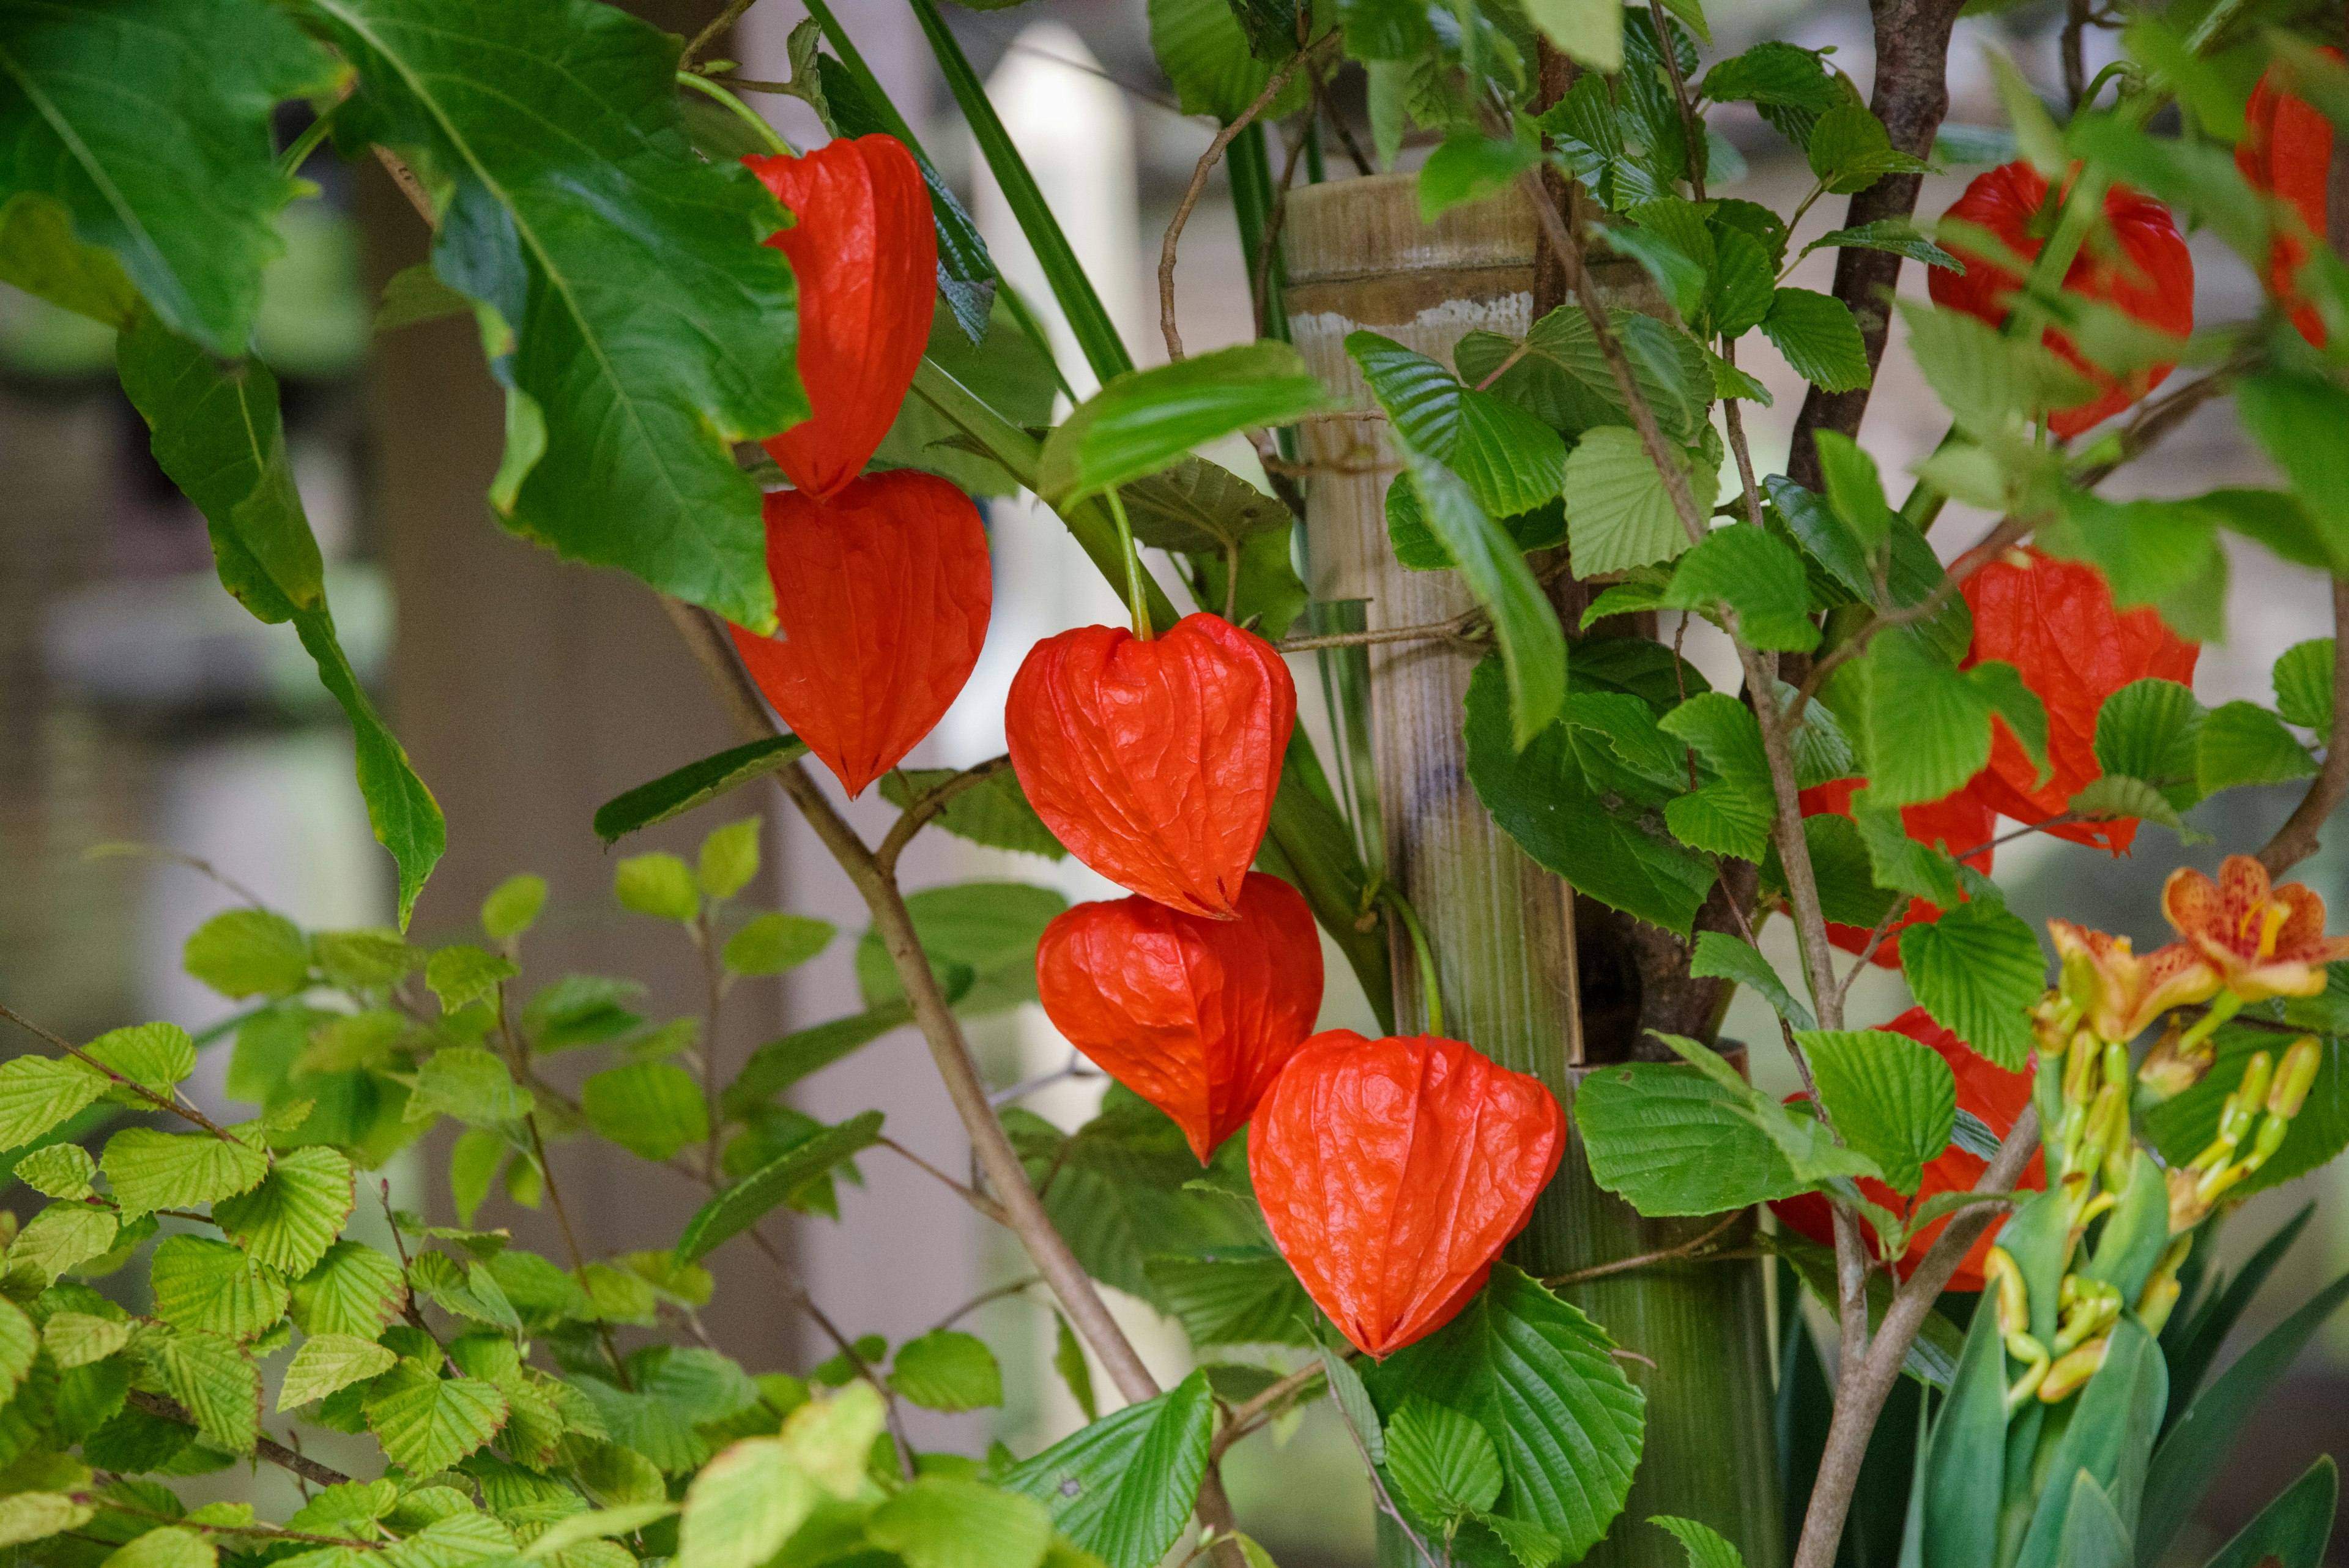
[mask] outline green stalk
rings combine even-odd
[[[773,153],[795,157],[798,153],[771,125],[735,95],[718,84],[693,72],[680,71],[676,74],[678,86],[690,88],[716,100],[755,130]]]
[[[1123,559],[1126,595],[1134,635],[1146,640],[1153,635],[1152,622],[1146,599],[1143,591],[1143,569],[1121,495],[1114,485],[1102,493],[1115,525],[1120,552]],[[1231,568],[1236,582],[1236,566]]]

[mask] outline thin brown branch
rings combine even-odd
[[[1254,264],[1251,277],[1251,299],[1256,336],[1267,337],[1271,268],[1278,251],[1278,236],[1285,223],[1287,204],[1299,162],[1310,134],[1310,119],[1288,147]]]
[[[85,1049],[0,1002],[0,1016],[62,1050],[106,1077],[113,1085],[129,1092],[160,1110],[169,1112],[199,1127],[222,1141],[242,1143],[199,1109],[171,1094],[160,1093],[139,1083],[92,1057]]]
[[[815,1324],[855,1376],[868,1383],[884,1397],[886,1417],[905,1480],[916,1478],[915,1449],[905,1428],[897,1397],[886,1379],[871,1366],[852,1340],[817,1304],[779,1249],[755,1225],[744,1232],[757,1249],[779,1272],[794,1304]]]
[[[78,1502],[109,1512],[157,1521],[163,1524],[211,1533],[373,1551],[385,1550],[395,1543],[388,1539],[373,1541],[299,1532],[264,1523],[222,1524],[207,1522],[184,1515],[148,1510],[120,1501],[119,1494],[102,1495],[80,1491],[72,1494]],[[76,1532],[72,1538],[92,1542],[112,1551],[114,1542],[97,1542],[97,1538]],[[297,1478],[299,1483],[306,1487],[306,1479]]]
[[[2085,95],[2086,75],[2085,54],[2085,34],[2090,19],[2093,0],[2067,0],[2065,20],[2061,30],[2060,47],[2062,68],[2067,105],[2075,113],[2078,110]]]
[[[976,1211],[998,1223],[1009,1224],[1009,1216],[1001,1204],[950,1176],[892,1138],[883,1137],[878,1139],[879,1146],[890,1150],[945,1186]]]
[[[1326,1373],[1317,1361],[1288,1374],[1241,1405],[1232,1409],[1223,1428],[1216,1434],[1211,1446],[1211,1454],[1218,1458],[1230,1447],[1270,1421],[1280,1407]]]
[[[1741,1210],[1724,1216],[1719,1222],[1696,1238],[1671,1246],[1546,1278],[1540,1283],[1554,1291],[1649,1266],[1681,1261],[1693,1261],[1707,1254],[1714,1241],[1746,1217],[1749,1211]]]
[[[2084,489],[2093,489],[2120,467],[2147,454],[2207,403],[2229,393],[2251,361],[2231,362],[2142,404],[2117,433],[2118,453],[2107,461],[2082,469],[2073,476],[2074,483]]]
[[[676,67],[679,71],[691,71],[703,51],[734,26],[755,0],[730,0],[720,14],[700,30],[682,50]]]
[[[957,796],[993,779],[1011,766],[1008,753],[979,763],[947,779],[910,800],[874,853],[874,863],[885,873],[892,873],[904,849],[918,831],[939,815]]]
[[[933,1324],[927,1333],[936,1333],[949,1328],[974,1312],[995,1302],[1016,1296],[1035,1285],[1043,1282],[1040,1275],[1031,1274],[981,1293],[967,1301]]]
[[[1343,150],[1361,177],[1371,177],[1377,172],[1375,166],[1360,145],[1341,112],[1329,96],[1327,84],[1317,72],[1310,77],[1314,98],[1315,124],[1325,119],[1336,134]]]
[[[2332,590],[2335,625],[2331,726],[2324,762],[2294,811],[2256,857],[2271,876],[2279,874],[2309,857],[2319,847],[2319,833],[2349,788],[2349,578],[2333,577]]]
[[[1205,190],[1209,176],[1233,140],[1270,106],[1298,70],[1336,41],[1340,35],[1334,29],[1315,43],[1300,49],[1272,74],[1257,100],[1217,133],[1197,161],[1193,175],[1164,235],[1158,272],[1162,329],[1170,360],[1178,361],[1185,357],[1177,325],[1174,299],[1174,275],[1180,235]]]
[[[322,1487],[348,1483],[353,1478],[262,1436],[256,1440],[255,1456]],[[191,1427],[199,1425],[195,1416],[170,1397],[133,1389],[129,1396],[130,1403],[151,1415]]]

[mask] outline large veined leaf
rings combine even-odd
[[[1591,326],[1577,306],[1562,306],[1536,324],[1522,343],[1488,331],[1468,333],[1454,349],[1454,361],[1464,380],[1514,401],[1558,431],[1575,434],[1601,424],[1629,425],[1630,411]],[[1667,437],[1687,442],[1699,438],[1713,393],[1702,349],[1688,335],[1651,317],[1613,308],[1608,317],[1639,388]]]
[[[250,1354],[233,1340],[213,1333],[177,1333],[162,1344],[158,1354],[164,1380],[173,1397],[192,1414],[204,1438],[231,1453],[250,1454],[259,1435],[262,1393],[261,1371]]]
[[[1195,1349],[1223,1345],[1280,1344],[1310,1345],[1319,1313],[1285,1260],[1270,1248],[1231,1247],[1201,1256],[1157,1256],[1147,1259],[1143,1268],[1167,1312],[1180,1321]]]
[[[1577,1559],[1600,1537],[1622,1507],[1644,1436],[1644,1397],[1624,1376],[1607,1333],[1520,1271],[1506,1263],[1496,1265],[1487,1286],[1441,1331],[1392,1355],[1365,1378],[1383,1417],[1390,1419],[1414,1396],[1469,1417],[1494,1439],[1508,1483],[1499,1514],[1541,1527],[1563,1542],[1568,1559]]]
[[[24,1055],[0,1064],[0,1148],[18,1148],[50,1131],[92,1102],[109,1088],[109,1080],[78,1058]]]
[[[491,1384],[472,1377],[443,1378],[436,1368],[416,1360],[403,1360],[370,1385],[365,1402],[366,1418],[388,1457],[418,1476],[445,1469],[481,1447],[504,1425],[508,1408],[505,1396]]]
[[[1692,848],[1755,861],[1764,858],[1776,810],[1766,755],[1753,711],[1724,692],[1696,693],[1664,716],[1656,726],[1663,733],[1689,743],[1702,759],[1712,779],[1665,804],[1665,819],[1674,835]]]
[[[1327,390],[1288,345],[1265,340],[1214,351],[1147,370],[1129,372],[1110,380],[1045,439],[1039,465],[1036,492],[1056,506],[1170,469],[1195,448],[1246,428],[1288,423],[1328,407]]]
[[[1221,0],[1150,0],[1147,8],[1152,51],[1174,89],[1185,115],[1209,115],[1226,124],[1240,116],[1264,90],[1273,66],[1254,57],[1231,7]],[[1302,72],[1297,73],[1266,112],[1274,121],[1285,118],[1300,105],[1309,88]]]
[[[1214,1397],[1205,1369],[1198,1369],[1171,1390],[1088,1425],[1074,1435],[1006,1473],[999,1485],[1045,1503],[1057,1531],[1113,1568],[1152,1568],[1174,1544],[1188,1521],[1207,1461],[1214,1427]]]
[[[1714,529],[1679,561],[1660,604],[1664,607],[1710,611],[1720,601],[1736,612],[1740,635],[1750,647],[1807,652],[1818,644],[1819,631],[1810,619],[1809,594],[1801,561],[1793,550],[1761,528],[1734,524]]]
[[[156,1315],[180,1330],[200,1330],[242,1342],[254,1339],[285,1316],[289,1294],[282,1277],[256,1263],[232,1244],[192,1235],[167,1237],[155,1250],[150,1272]]]
[[[1637,432],[1619,425],[1605,425],[1586,432],[1568,459],[1565,473],[1569,543],[1578,569],[1592,573],[1619,572],[1671,559],[1690,548],[1692,543],[1659,471],[1650,460]],[[1701,514],[1712,512],[1717,478],[1700,464],[1689,468],[1686,479]]]
[[[1460,475],[1485,511],[1495,516],[1524,513],[1557,497],[1564,470],[1565,448],[1556,431],[1517,404],[1464,385],[1439,363],[1373,332],[1350,333],[1346,347],[1404,445]]]
[[[353,1171],[348,1158],[334,1148],[312,1146],[281,1155],[261,1184],[246,1193],[216,1202],[212,1215],[225,1233],[242,1244],[254,1260],[291,1278],[306,1274],[334,1244],[355,1205]]]
[[[1951,1068],[1937,1053],[1906,1035],[1885,1031],[1813,1031],[1798,1032],[1822,1101],[1845,1142],[1877,1161],[1888,1185],[1903,1193],[1916,1192],[1925,1163],[1938,1157],[1949,1144],[1956,1113],[1956,1085]]]
[[[271,114],[278,100],[325,88],[333,77],[333,62],[267,0],[138,0],[96,6],[10,0],[0,7],[0,192],[31,193],[61,208],[81,244],[104,249],[171,327],[224,356],[243,353],[260,302],[262,268],[283,251],[274,219],[300,187],[275,166]],[[58,290],[1,262],[9,281],[57,298]],[[57,302],[87,310],[90,302],[67,296]]]
[[[509,449],[492,496],[511,526],[571,557],[624,568],[658,588],[763,632],[774,624],[757,483],[732,462],[730,441],[768,436],[807,415],[794,360],[793,284],[781,253],[759,243],[783,224],[780,209],[745,169],[699,161],[679,129],[674,78],[679,41],[619,10],[584,0],[516,0],[488,7],[458,0],[316,0],[312,8],[358,74],[359,89],[342,109],[336,130],[411,151],[445,204],[432,263],[440,279],[495,314],[491,332],[510,334],[491,364],[509,392]]]
[[[1992,1061],[2012,1072],[2023,1068],[2033,1048],[2028,1012],[2045,987],[2045,961],[2031,927],[1995,900],[1976,899],[1947,911],[1936,921],[1908,928],[1902,934],[1902,967],[1920,1004],[1940,1023]]]
[[[833,1166],[878,1141],[884,1113],[870,1110],[788,1147],[774,1159],[711,1199],[691,1218],[674,1250],[679,1262],[696,1260],[752,1225],[801,1189],[830,1171]]]
[[[1798,1193],[1807,1186],[1762,1129],[1743,1112],[1743,1099],[1690,1066],[1655,1063],[1634,1063],[1599,1068],[1586,1076],[1577,1089],[1573,1112],[1587,1146],[1595,1181],[1651,1216],[1712,1215]]]
[[[373,1342],[399,1315],[409,1295],[399,1264],[386,1254],[357,1241],[340,1240],[333,1243],[313,1270],[294,1283],[291,1308],[294,1321],[307,1335],[348,1335]]]
[[[247,1190],[262,1181],[269,1167],[264,1155],[235,1139],[203,1134],[177,1135],[134,1127],[113,1135],[99,1161],[124,1213],[134,1214],[212,1202]]]
[[[306,1338],[285,1370],[277,1407],[282,1412],[325,1397],[354,1383],[367,1380],[390,1369],[397,1360],[395,1353],[384,1345],[349,1334],[319,1334]]]
[[[1497,1499],[1505,1480],[1494,1440],[1473,1419],[1453,1409],[1413,1395],[1404,1400],[1384,1428],[1388,1469],[1407,1506],[1423,1520],[1452,1521],[1489,1509]]]

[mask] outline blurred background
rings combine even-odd
[[[115,385],[108,332],[0,286],[0,999],[73,1037],[152,1017],[203,1029],[234,1010],[178,972],[181,942],[233,898],[186,858],[212,865],[312,928],[387,924],[392,881],[352,783],[349,735],[288,629],[257,624],[217,587],[202,519],[151,462],[142,425]],[[285,214],[286,255],[271,271],[257,346],[283,379],[293,467],[329,563],[343,639],[448,813],[450,848],[416,914],[418,940],[457,940],[487,890],[515,870],[546,875],[555,897],[529,949],[527,987],[574,971],[642,979],[648,1016],[692,1011],[700,968],[681,935],[619,912],[589,816],[609,796],[734,740],[665,618],[641,587],[502,535],[482,501],[503,421],[470,322],[371,331],[384,280],[426,253],[417,218],[372,162],[340,165],[328,151],[305,171],[319,190]],[[1143,0],[1036,0],[1013,11],[949,10],[951,21],[1139,360],[1154,364],[1158,241],[1213,127],[1181,115],[1151,56]],[[842,1222],[793,1220],[794,1272],[835,1322],[899,1342],[1028,1277],[1019,1251],[911,1165],[878,1150],[841,1194]],[[998,579],[988,650],[955,711],[908,763],[963,766],[1000,752],[1003,691],[1037,637],[1120,614],[1114,596],[1031,503],[988,504]],[[2187,850],[2149,826],[2130,860],[2027,839],[1999,852],[2018,908],[2161,940],[2156,892],[2170,867],[2260,844],[2292,804],[2292,791],[2225,794],[2198,822],[2218,843]],[[1318,1409],[1234,1451],[1226,1470],[1246,1526],[1291,1568],[1371,1560],[1368,1492],[1339,1429]],[[1049,317],[1050,297],[968,141],[909,13],[893,0],[835,0],[842,20],[978,222],[1006,274]],[[2283,1386],[2203,1511],[2202,1555],[2318,1452],[2349,1448],[2349,1322]],[[2269,698],[2268,668],[2287,646],[2329,633],[2324,584],[2232,538],[2229,639],[2204,649],[2196,683],[2205,701]],[[965,1317],[1006,1360],[1006,1409],[918,1420],[917,1441],[977,1452],[996,1437],[1029,1454],[1078,1419],[1051,1370],[1052,1319],[1031,1287]],[[917,1038],[901,1031],[808,1081],[798,1103],[827,1122],[879,1104],[897,1141],[952,1170],[968,1149]],[[827,857],[765,791],[745,791],[631,846],[689,850],[709,826],[763,810],[769,899],[861,929],[862,906]],[[595,1252],[661,1244],[697,1203],[684,1181],[622,1158],[564,1160],[555,1166]],[[1176,301],[1193,350],[1247,337],[1247,278],[1221,170],[1184,234]],[[769,1264],[739,1247],[719,1253],[711,1333],[752,1370],[802,1370],[831,1352],[784,1308]],[[1717,55],[1766,36],[1822,47],[1861,85],[1871,80],[1870,23],[1858,0],[1713,0]],[[2321,1210],[2269,1295],[2289,1304],[2349,1264],[2349,1212],[2339,1167],[2255,1200],[2230,1226],[2237,1256],[2303,1202]],[[1951,64],[1952,122],[1997,122],[1983,47],[2004,49],[2053,97],[2061,5],[2036,0],[1994,19],[1961,22]],[[720,1056],[860,1007],[846,938],[812,966],[740,991]],[[2114,482],[2113,494],[2176,494],[2268,477],[2220,402]],[[908,859],[910,888],[989,877],[1046,883],[1074,900],[1110,891],[1081,867],[987,851],[932,834]],[[1863,432],[1889,475],[1930,449],[1944,416],[1895,342]],[[1810,182],[1806,168],[1750,110],[1715,117],[1747,167],[1728,192],[1787,210]],[[1061,1073],[1071,1057],[1032,1004],[973,1029],[999,1085]],[[719,53],[753,78],[783,78],[795,0],[760,0]],[[1781,469],[1801,384],[1756,337],[1749,361],[1778,401],[1750,420],[1757,465]],[[2251,313],[2257,287],[2220,245],[2196,243],[2198,314],[2208,321]],[[445,1148],[425,1145],[387,1170],[396,1202],[446,1211]],[[1067,1126],[1089,1116],[1102,1081],[1066,1076],[1025,1102]],[[1170,1378],[1188,1356],[1179,1334],[1121,1298],[1147,1357]],[[1879,1023],[1908,1004],[1897,975],[1877,974],[1856,992],[1857,1023]],[[2338,910],[2349,903],[2349,842],[2300,870]],[[697,32],[718,5],[647,0],[631,7],[674,32]],[[1367,1026],[1368,1007],[1335,961],[1324,1023]],[[480,1219],[542,1245],[544,1219],[498,1197]],[[1730,651],[1699,622],[1691,655],[1733,689]],[[1974,171],[1959,166],[1928,182],[1919,216],[1937,216]],[[822,136],[796,102],[759,100],[799,146]],[[1952,507],[1933,541],[1952,556],[1986,525]],[[1742,998],[1728,1033],[1765,1039],[1769,1015]],[[227,1049],[206,1052],[202,1092],[225,1102]],[[1358,71],[1335,95],[1366,144]],[[1807,218],[1797,244],[1841,223],[1834,198]],[[1832,265],[1821,252],[1792,281],[1825,289]],[[850,815],[875,834],[891,810],[868,797]],[[129,842],[182,859],[91,853]],[[2091,34],[2091,72],[2110,57],[2109,35]],[[1319,680],[1300,662],[1310,724]],[[1768,941],[1793,973],[1784,922]]]

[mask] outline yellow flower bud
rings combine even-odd
[[[2269,1089],[2266,1105],[2270,1113],[2288,1119],[2297,1116],[2313,1084],[2322,1060],[2321,1050],[2314,1036],[2302,1036],[2289,1047]]]

